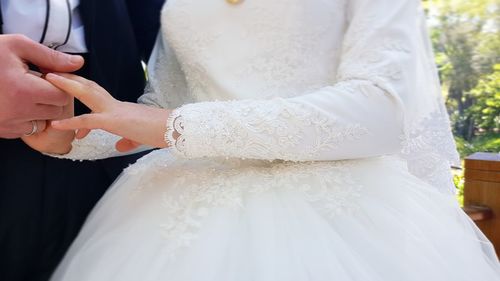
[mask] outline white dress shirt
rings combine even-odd
[[[3,30],[5,34],[23,34],[36,41],[39,42],[43,39],[43,43],[45,45],[63,52],[78,53],[87,53],[87,48],[84,35],[84,27],[78,9],[80,0],[49,0],[49,5],[47,5],[47,0],[0,0],[2,7],[4,23]],[[47,26],[44,39],[43,37],[44,31],[46,24]],[[46,6],[50,6],[48,12]]]

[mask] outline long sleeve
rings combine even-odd
[[[382,0],[353,0],[348,3],[349,23],[344,38],[340,65],[336,84],[326,87],[314,92],[291,98],[279,98],[267,100],[246,100],[219,102],[207,102],[187,104],[175,110],[170,118],[167,139],[175,151],[187,158],[208,157],[231,157],[272,160],[277,159],[298,161],[351,159],[398,153],[401,149],[402,136],[406,133],[404,102],[413,87],[415,72],[413,33],[418,2],[413,0],[398,1]],[[174,139],[174,130],[181,135]]]
[[[142,146],[132,151],[126,153],[118,152],[115,147],[116,143],[121,137],[102,130],[93,130],[88,136],[80,140],[74,140],[72,143],[72,150],[67,154],[62,155],[50,154],[46,154],[55,158],[77,160],[95,160],[130,155],[153,149],[150,147]]]

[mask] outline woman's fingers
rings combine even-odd
[[[91,131],[90,129],[78,129],[78,130],[75,136],[76,139],[82,139],[86,137]]]
[[[103,128],[103,123],[101,119],[99,114],[85,114],[68,119],[53,121],[51,121],[51,125],[56,129],[61,130],[78,130],[87,129],[89,130]]]
[[[125,138],[121,138],[116,144],[115,147],[117,151],[122,152],[128,152],[133,150],[141,146],[141,144],[131,140]]]
[[[50,73],[45,76],[46,80],[65,92],[79,100],[94,111],[97,112],[101,112],[108,104],[114,100],[106,91],[94,82],[72,74],[58,74]]]

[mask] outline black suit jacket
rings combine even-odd
[[[97,161],[76,162],[50,158],[32,150],[19,140],[0,140],[0,280],[16,281],[21,280],[47,280],[76,236],[88,213],[124,167],[135,161],[139,156],[121,157]],[[143,93],[145,78],[140,59],[146,60],[151,52],[159,27],[159,15],[164,0],[80,0],[80,10],[85,29],[85,34],[88,51],[85,66],[78,74],[95,81],[105,88],[119,100],[134,101]],[[81,106],[76,109],[79,114],[87,110]]]
[[[117,99],[131,101],[135,101],[144,88],[144,73],[139,60],[147,61],[152,50],[159,28],[159,14],[164,0],[130,0],[126,1],[120,0],[81,0],[80,9],[82,18],[85,28],[85,34],[90,56],[88,62],[89,77],[112,93]]]

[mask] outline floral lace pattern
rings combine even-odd
[[[361,186],[352,180],[350,176],[348,163],[312,163],[304,165],[299,165],[292,163],[286,163],[278,164],[272,163],[267,166],[257,168],[245,165],[239,169],[195,171],[183,175],[182,180],[177,183],[184,191],[174,195],[164,192],[163,203],[166,221],[160,226],[166,239],[174,242],[170,251],[173,256],[181,247],[189,247],[195,239],[204,219],[210,214],[210,210],[214,208],[230,208],[236,210],[243,210],[245,205],[245,197],[263,193],[271,190],[275,192],[288,191],[296,192],[312,204],[321,213],[330,219],[342,213],[354,212],[357,208],[356,199],[361,197]],[[322,175],[321,179],[316,178],[318,174]]]
[[[121,137],[114,135],[102,130],[92,130],[86,138],[79,140],[74,140],[72,144],[73,148],[68,154],[62,155],[49,155],[56,158],[64,159],[81,160],[97,160],[111,157],[121,155],[115,148],[115,144]]]
[[[297,161],[315,159],[321,154],[343,142],[360,138],[368,133],[367,129],[358,124],[344,124],[336,120],[309,109],[304,105],[280,99],[275,99],[267,101],[241,101],[208,103],[201,103],[190,105],[186,105],[176,110],[171,117],[172,122],[170,127],[176,129],[180,135],[175,141],[171,134],[167,134],[168,143],[175,144],[173,149],[186,157],[215,156],[221,156],[272,160],[277,159]]]
[[[354,161],[324,162],[300,164],[285,162],[270,162],[230,159],[232,160],[220,160],[216,166],[211,162],[207,164],[205,169],[198,166],[196,170],[191,169],[170,167],[169,171],[171,184],[168,190],[163,193],[163,207],[165,221],[160,225],[163,235],[171,244],[168,252],[173,258],[177,253],[179,249],[190,246],[194,241],[203,225],[203,221],[216,208],[228,208],[238,211],[243,211],[247,198],[270,192],[293,194],[305,199],[324,216],[328,218],[334,218],[339,215],[354,212],[359,208],[355,201],[362,196],[360,183],[353,180],[350,171]]]
[[[332,29],[340,33],[341,27],[330,20],[334,18],[343,19],[343,14],[344,1],[317,1],[318,5],[325,6],[320,10],[302,1],[277,0],[272,2],[260,0],[244,3],[241,10],[213,3],[209,5],[223,12],[228,9],[227,21],[235,20],[235,24],[231,24],[222,28],[205,20],[211,17],[212,9],[206,10],[192,9],[199,4],[192,0],[168,1],[162,14],[165,24],[162,31],[175,52],[188,81],[189,95],[196,101],[226,100],[246,98],[256,98],[289,97],[309,92],[334,83],[341,40],[332,40],[331,44],[325,46],[320,43],[332,34]],[[290,18],[299,17],[308,22],[289,20],[282,23],[275,20],[276,10],[284,7]],[[231,69],[224,81],[219,81],[213,76],[216,67]],[[227,50],[232,50],[227,53],[227,60],[217,60],[213,50]],[[238,87],[243,81],[247,86],[234,93],[227,92],[228,88]],[[246,57],[248,62],[239,64],[239,54]],[[230,35],[225,28],[229,26],[231,30]],[[247,44],[234,44],[235,40],[241,42]],[[310,26],[305,33],[304,26]],[[326,59],[332,63],[323,64]],[[252,48],[255,43],[260,48]],[[313,63],[316,67],[310,68]]]
[[[209,87],[209,74],[207,71],[208,62],[212,60],[211,56],[206,51],[207,47],[217,40],[223,34],[220,32],[199,32],[199,27],[192,23],[196,23],[195,16],[190,9],[191,1],[187,0],[185,1],[175,1],[175,21],[171,21],[170,25],[164,24],[162,27],[167,45],[171,45],[179,62],[179,66],[185,74],[185,79],[188,91],[184,93],[191,100],[201,100],[206,99],[206,91]],[[169,7],[171,3],[167,2],[162,12],[162,18],[172,17]],[[170,32],[173,30],[183,30],[183,32]]]
[[[388,58],[398,56],[407,56],[411,55],[411,51],[407,44],[397,39],[386,38],[375,44],[368,50],[350,50],[344,54],[344,59],[347,63],[341,64],[338,80],[353,79],[350,77],[364,77],[371,80],[380,80],[389,82],[394,81],[401,80],[404,61],[392,60]]]
[[[401,154],[408,162],[408,167],[410,172],[420,178],[432,185],[444,193],[454,192],[456,188],[452,183],[450,169],[450,165],[460,165],[459,157],[453,140],[451,137],[451,129],[447,115],[442,112],[433,112],[431,115],[424,119],[420,125],[414,128],[407,137],[403,137],[402,145],[403,149]]]
[[[244,39],[250,41],[258,41],[262,48],[251,50],[248,55],[250,63],[243,66],[235,72],[235,76],[240,81],[250,77],[258,80],[253,91],[260,93],[262,98],[283,97],[291,97],[314,91],[326,86],[334,84],[336,67],[339,59],[338,50],[333,52],[328,48],[321,47],[321,43],[334,26],[328,23],[311,25],[305,33],[302,27],[304,22],[292,22],[288,24],[277,24],[275,17],[275,8],[257,3],[248,6],[247,12],[260,19],[244,29]],[[272,4],[278,6],[287,5],[287,14],[291,17],[299,17],[305,13],[307,3],[284,0],[278,0]],[[317,17],[343,17],[342,9],[343,1],[331,1],[321,14],[317,13]],[[319,59],[333,62],[325,68],[320,63],[316,63]],[[272,32],[255,32],[255,30],[272,30]],[[340,43],[336,43],[334,48],[340,49]],[[317,68],[309,68],[311,64],[317,64]],[[262,49],[267,50],[262,53]]]
[[[212,158],[191,160],[176,157],[169,148],[154,151],[140,159],[124,171],[126,176],[133,176],[137,184],[131,196],[135,195],[139,192],[147,192],[150,187],[154,188],[160,183],[168,182],[162,193],[161,205],[162,220],[159,226],[162,234],[169,242],[168,254],[174,259],[180,249],[190,246],[196,239],[205,219],[217,208],[227,208],[237,211],[244,211],[245,205],[250,198],[275,192],[290,194],[304,199],[321,214],[330,219],[357,211],[359,207],[357,200],[361,198],[364,185],[352,177],[351,172],[359,160],[352,160],[329,162],[307,162],[297,163],[286,161],[271,161]]]

